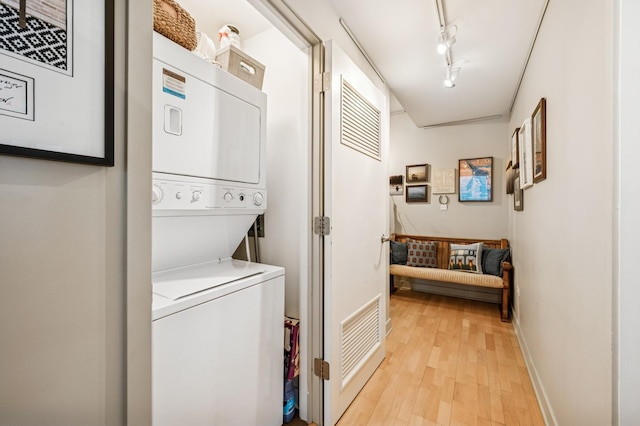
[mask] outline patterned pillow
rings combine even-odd
[[[408,240],[407,243],[407,266],[426,267],[437,268],[437,242],[428,242],[424,241]]]
[[[481,264],[482,256],[482,248],[483,244],[481,242],[468,245],[454,244],[450,244],[450,257],[448,270],[457,270],[476,273],[482,273],[482,268]]]

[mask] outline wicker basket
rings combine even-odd
[[[189,50],[194,50],[197,46],[197,40],[195,28],[195,21],[191,15],[185,10],[174,0],[154,0],[154,30]]]

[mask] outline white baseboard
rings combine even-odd
[[[519,319],[515,310],[512,310],[512,321],[515,333],[521,349],[528,372],[531,379],[536,396],[546,425],[549,426],[557,426],[558,423],[549,400],[539,376],[527,345],[526,340],[520,328]]]

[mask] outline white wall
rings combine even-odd
[[[300,319],[300,288],[308,285],[308,265],[310,230],[309,222],[310,212],[310,143],[308,135],[308,94],[310,87],[309,59],[307,53],[299,49],[276,29],[272,28],[244,41],[243,50],[266,66],[263,90],[267,95],[267,171],[268,206],[265,216],[265,238],[259,238],[261,262],[285,267],[285,310],[287,315]]]
[[[532,113],[541,96],[547,99],[547,179],[524,191],[524,212],[510,212],[509,237],[514,248],[516,327],[549,423],[565,425],[602,425],[611,423],[612,343],[612,206],[613,195],[612,164],[612,4],[606,1],[567,0],[562,2],[550,2],[511,117],[506,137]]]
[[[640,3],[635,0],[620,0],[616,18],[617,28],[621,41],[616,40],[619,56],[616,66],[618,94],[617,101],[618,136],[619,140],[616,155],[619,197],[616,201],[619,209],[616,226],[619,230],[617,275],[619,280],[619,288],[614,297],[614,321],[617,326],[614,330],[615,343],[614,348],[617,364],[614,370],[614,384],[618,380],[617,386],[614,390],[614,412],[618,425],[640,424],[640,404],[638,404],[638,390],[640,386],[640,341],[637,334],[640,327],[640,311],[637,306],[640,295],[636,270],[637,258],[637,243],[640,238],[640,224],[637,219],[640,215],[640,203],[637,198],[640,193],[640,170],[636,160],[640,155],[640,146],[637,142],[637,120],[640,113],[640,82],[637,77],[640,73],[640,57],[637,52],[637,47],[640,43]]]
[[[433,184],[433,171],[437,169],[458,168],[458,159],[494,156],[493,202],[458,202],[459,189],[456,182],[456,194],[448,194],[449,200],[448,210],[442,212],[438,199],[439,195],[429,194],[429,203],[405,203],[405,195],[389,196],[391,232],[424,235],[487,239],[507,238],[507,211],[513,200],[505,192],[505,157],[508,151],[507,123],[496,121],[425,129],[417,128],[407,114],[398,114],[391,117],[391,146],[389,175],[405,175],[406,165],[430,164],[430,175],[429,182]]]
[[[125,314],[125,129],[124,122],[125,100],[124,45],[125,22],[124,1],[116,1],[116,114],[115,167],[109,168],[4,156],[0,156],[0,389],[0,425],[89,425],[124,424],[126,403],[125,360],[126,319]]]

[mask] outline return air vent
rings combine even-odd
[[[381,344],[382,340],[380,322],[380,297],[379,295],[341,323],[341,387],[344,387],[349,381],[360,369]]]
[[[380,145],[380,128],[381,122],[380,111],[377,109],[360,94],[343,78],[342,80],[341,101],[341,143],[377,160],[381,160]]]

